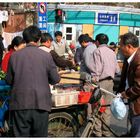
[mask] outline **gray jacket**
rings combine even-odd
[[[55,84],[59,82],[60,81],[60,77],[57,71],[56,65],[55,64],[50,54],[45,52],[41,50],[37,48],[39,47],[33,46],[29,44],[27,47],[12,54],[10,60],[9,59],[8,70],[6,80],[8,84],[12,85],[11,95],[10,104],[10,110],[18,110],[33,109],[37,109],[49,111],[51,110],[51,105],[52,105],[50,89],[49,84]]]
[[[96,45],[90,42],[89,42],[87,47],[84,49],[83,54],[83,58],[81,62],[80,70],[81,72],[85,72],[89,74],[91,74],[90,71],[90,70],[87,66],[87,64],[92,64],[93,62],[93,53],[96,49],[97,48]]]

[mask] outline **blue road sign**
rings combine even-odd
[[[47,3],[45,2],[39,2],[38,5],[38,27],[39,27],[41,31],[47,31]]]
[[[119,23],[119,14],[117,13],[96,13],[96,24],[106,24],[110,25],[110,24],[114,25],[118,25]]]

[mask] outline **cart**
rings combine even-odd
[[[48,137],[78,137],[82,134],[79,133],[79,128],[84,125],[86,118],[86,111],[87,105],[84,103],[78,103],[80,104],[75,104],[53,107],[49,115],[49,122],[48,133]],[[10,86],[6,85],[5,81],[1,81],[0,79],[0,104],[1,102],[0,111],[0,119],[1,117],[0,124],[0,135],[3,137],[13,137],[12,131],[10,130],[9,119],[8,108],[9,110],[9,101],[10,95],[9,97],[9,92],[11,88]],[[81,90],[82,86],[83,85],[78,85],[78,89],[79,87]],[[75,84],[73,85],[69,86],[71,87],[77,87]]]
[[[48,130],[48,137],[90,137],[92,133],[92,130],[94,126],[95,121],[94,116],[98,114],[101,108],[102,107],[103,107],[100,101],[101,101],[101,95],[99,98],[98,102],[96,102],[96,107],[91,118],[87,120],[87,104],[93,97],[92,95],[95,93],[92,93],[89,99],[88,98],[86,102],[78,102],[77,104],[73,104],[58,106],[53,106],[51,111],[49,115]],[[4,88],[0,89],[0,98],[1,100],[3,98],[3,101],[2,103],[6,103],[8,101],[9,97],[8,92],[10,89],[10,87],[6,85],[4,86],[7,88]],[[81,91],[85,94],[87,93],[83,87],[87,83],[89,87],[91,87],[93,90],[93,87],[97,87],[97,86],[90,83],[91,82],[85,82],[84,80],[84,83],[75,85],[76,84],[72,85],[69,86],[74,87],[78,85],[78,90],[76,91],[81,92]],[[108,127],[110,131],[115,135],[113,136],[117,136],[112,129]],[[8,126],[7,128],[7,132],[9,130]],[[6,135],[6,137],[10,136],[12,135]],[[3,122],[3,126],[5,121],[5,119]],[[7,98],[4,98],[2,97],[6,97]],[[104,89],[99,89],[102,90]],[[107,92],[106,90],[105,92]]]
[[[92,133],[96,120],[95,118],[99,116],[97,115],[103,111],[105,107],[109,107],[111,105],[108,105],[102,104],[102,95],[97,96],[97,101],[94,100],[96,100],[93,95],[94,93],[93,91],[92,94],[89,99],[88,102],[81,104],[74,105],[68,106],[64,106],[60,107],[52,108],[52,112],[50,114],[49,119],[48,136],[51,137],[92,137]],[[88,120],[87,117],[87,103],[90,103],[96,106],[93,111],[92,114],[92,118],[91,116]],[[114,94],[109,92],[104,89],[100,88],[96,85],[91,83],[91,82],[86,81],[87,85],[88,84],[92,89],[93,87],[97,89],[97,88],[105,93],[110,94],[110,96],[117,97]],[[113,129],[108,126],[108,123],[107,125],[101,117],[100,119],[106,126],[113,135],[115,137],[120,137],[119,135],[115,133]],[[74,79],[78,79],[76,78],[71,78]],[[67,78],[66,76],[65,78]]]
[[[86,104],[79,104],[77,105],[67,106],[56,108],[52,108],[52,111],[49,116],[49,120],[48,133],[48,137],[79,137],[81,134],[79,130],[83,127],[86,121],[86,108],[87,108]]]
[[[77,85],[73,84],[66,84],[64,85],[58,85],[63,87],[64,89],[62,90],[66,90],[68,101],[66,98],[67,102],[63,102],[63,105],[60,101],[58,105],[57,101],[55,104],[57,106],[53,107],[52,108],[51,112],[49,115],[48,133],[48,137],[79,137],[81,134],[81,128],[85,125],[87,116],[87,111],[86,113],[87,107],[87,102],[82,102],[76,103],[74,99],[81,96],[77,96],[77,95],[74,91],[73,94],[70,94],[68,90],[67,92],[67,89],[72,88],[77,88],[79,93],[81,89],[83,92],[83,86],[82,84]],[[66,96],[62,93],[56,95],[60,96],[57,98],[59,99],[64,97],[62,96]],[[87,93],[88,95],[88,92],[84,92]],[[82,91],[81,94],[83,93]]]

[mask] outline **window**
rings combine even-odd
[[[66,40],[72,40],[72,35],[66,35]]]
[[[71,27],[67,27],[66,32],[68,33],[72,33],[72,28]]]
[[[63,34],[64,38],[68,41],[67,42],[69,46],[72,41],[75,41],[76,35],[76,25],[74,24],[63,24],[62,28],[63,26]]]
[[[72,40],[72,27],[66,27],[66,40]]]
[[[136,30],[136,36],[139,36],[140,35],[140,31],[138,30]]]

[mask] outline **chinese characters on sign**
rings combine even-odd
[[[41,31],[45,31],[46,33],[47,29],[47,3],[43,2],[39,2],[38,5],[38,27],[39,27]]]
[[[117,13],[96,13],[96,24],[102,24],[115,25],[119,25],[119,14]]]

